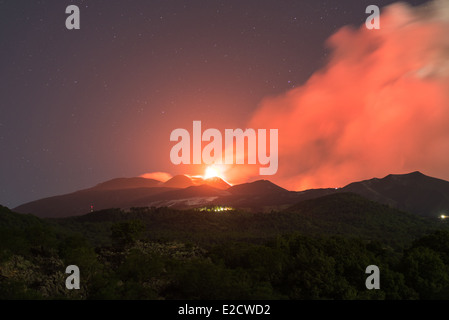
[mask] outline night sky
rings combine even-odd
[[[395,1],[367,1],[355,0],[331,1],[229,0],[225,1],[205,0],[201,1],[111,0],[72,1],[0,0],[0,151],[0,204],[11,207],[44,197],[71,192],[117,177],[131,177],[154,171],[197,174],[200,167],[173,166],[168,158],[172,145],[169,140],[170,132],[176,128],[191,128],[193,120],[202,120],[204,126],[216,128],[244,128],[264,98],[278,95],[304,84],[314,72],[323,67],[328,59],[329,51],[325,44],[327,39],[343,26],[351,25],[357,28],[366,21],[365,8],[372,3],[382,7]],[[65,8],[71,4],[78,5],[81,11],[81,30],[67,30]],[[407,1],[415,5],[426,1]]]

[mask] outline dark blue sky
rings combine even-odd
[[[263,98],[281,93],[306,81],[310,75],[324,64],[328,53],[324,41],[338,29],[346,25],[360,26],[366,19],[365,9],[370,3],[382,7],[395,1],[345,0],[341,1],[255,0],[202,1],[112,0],[77,1],[51,0],[0,0],[0,163],[0,204],[11,207],[44,197],[75,191],[115,177],[128,177],[154,171],[165,171],[175,174],[186,170],[172,165],[169,160],[169,133],[177,127],[190,128],[193,120],[202,120],[208,127],[235,128],[243,126]],[[68,31],[65,27],[65,8],[72,3],[81,9],[81,30]],[[408,1],[414,5],[426,1]]]

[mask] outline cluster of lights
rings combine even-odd
[[[214,209],[215,212],[219,212],[228,211],[232,210],[232,208],[228,207],[218,207]]]
[[[216,207],[212,207],[200,208],[199,211],[216,212],[222,212],[235,210],[231,207],[214,206]]]

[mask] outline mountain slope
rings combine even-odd
[[[292,204],[298,202],[297,193],[289,191],[267,180],[259,180],[254,182],[237,185],[231,187],[226,190],[229,194],[219,198],[216,202],[221,204],[235,207],[244,208],[247,210],[256,210],[254,211],[269,209],[277,208],[284,205]]]
[[[194,185],[194,182],[188,176],[184,175],[177,175],[165,182],[163,184],[164,187],[175,188],[184,188],[189,187]]]
[[[42,251],[44,247],[53,247],[57,240],[56,230],[53,228],[52,224],[47,221],[42,220],[33,215],[26,215],[13,212],[7,208],[0,205],[0,262],[2,262],[2,258],[6,257],[10,254],[23,255],[29,254],[33,250]],[[2,279],[2,268],[0,268],[0,284]]]
[[[161,182],[157,180],[138,177],[131,178],[119,178],[110,180],[99,184],[92,188],[92,190],[121,190],[125,189],[146,188],[150,188],[160,186]]]
[[[226,190],[230,188],[231,186],[231,185],[222,179],[218,177],[211,177],[213,178],[203,179],[203,180],[200,184],[200,185],[203,184],[210,186],[214,188],[222,190]]]
[[[260,180],[250,183],[246,183],[238,185],[233,186],[227,190],[232,194],[237,195],[250,195],[248,194],[254,195],[275,194],[288,193],[289,191],[285,189],[280,187],[273,183],[267,180]]]
[[[218,189],[205,184],[198,186],[192,186],[182,189],[174,189],[165,192],[147,196],[133,202],[133,207],[162,207],[185,208],[204,206],[213,202],[221,196],[225,196],[229,194],[227,191]]]
[[[373,179],[352,183],[340,189],[315,189],[298,192],[289,191],[278,186],[267,180],[261,180],[230,187],[225,181],[219,178],[204,179],[197,177],[193,178],[183,175],[176,176],[164,183],[144,178],[114,179],[98,185],[94,187],[69,194],[34,201],[15,208],[16,213],[31,213],[41,217],[65,217],[84,214],[90,211],[92,206],[97,210],[112,208],[122,208],[141,207],[146,206],[188,208],[216,204],[224,205],[256,211],[262,211],[281,210],[300,201],[309,200],[328,195],[351,192],[371,200],[405,211],[424,216],[435,218],[443,214],[449,215],[449,182],[427,176],[419,172],[414,172],[409,174],[397,175],[389,175],[382,179]]]
[[[48,218],[53,217],[66,217],[86,214],[90,211],[92,205],[94,210],[99,210],[111,208],[128,208],[134,206],[134,203],[143,198],[169,191],[174,189],[161,187],[157,188],[145,188],[114,190],[107,190],[87,189],[69,194],[46,198],[24,204],[13,210],[19,213],[30,213],[40,217]]]
[[[359,195],[352,193],[337,193],[313,199],[302,201],[285,210],[284,213],[289,214],[296,214],[304,225],[303,229],[305,229],[312,233],[316,233],[326,232],[332,234],[358,236],[373,239],[410,239],[421,235],[437,227],[446,227],[439,221],[431,220],[406,212],[401,211],[395,208],[369,200]],[[300,224],[292,221],[291,224]]]
[[[445,213],[449,213],[449,182],[447,181],[427,176],[419,172],[414,172],[409,174],[395,175],[389,175],[382,179],[373,179],[352,183],[336,192],[351,192],[356,193],[368,199],[392,206],[405,211],[429,217],[437,217]]]
[[[213,244],[221,239],[230,240],[247,239],[265,239],[279,235],[297,232],[306,235],[334,235],[358,237],[370,240],[377,240],[396,246],[413,240],[417,237],[421,236],[434,229],[442,228],[449,229],[449,225],[395,209],[366,199],[356,194],[340,193],[300,202],[283,211],[273,212],[252,212],[240,210],[221,213],[206,213],[195,210],[186,210],[180,211],[170,208],[136,208],[127,213],[120,210],[106,210],[85,215],[66,219],[58,219],[58,224],[75,226],[89,238],[94,238],[104,230],[103,226],[111,221],[115,222],[127,220],[141,220],[146,226],[148,236],[153,239],[168,237],[183,241],[193,239]]]

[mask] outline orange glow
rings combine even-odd
[[[204,179],[207,179],[217,177],[221,177],[219,171],[213,166],[208,166],[206,169],[204,177]]]
[[[150,173],[146,173],[139,176],[142,178],[151,179],[157,180],[163,182],[167,181],[172,178],[172,175],[168,173],[164,172],[154,172]]]
[[[449,3],[433,2],[432,7],[412,7],[405,4],[396,4],[388,7],[383,13],[382,26],[379,32],[372,32],[363,25],[358,29],[343,27],[328,40],[332,52],[326,66],[311,76],[305,84],[279,96],[263,100],[246,127],[253,128],[279,128],[279,172],[269,180],[289,189],[341,187],[351,182],[376,177],[380,178],[392,173],[405,173],[419,170],[429,175],[448,178],[447,164],[449,157],[449,107],[449,59],[447,29],[449,25],[449,18],[441,16],[441,10],[449,9]],[[244,178],[246,171],[238,170],[238,178]],[[247,174],[248,179],[254,176]]]

